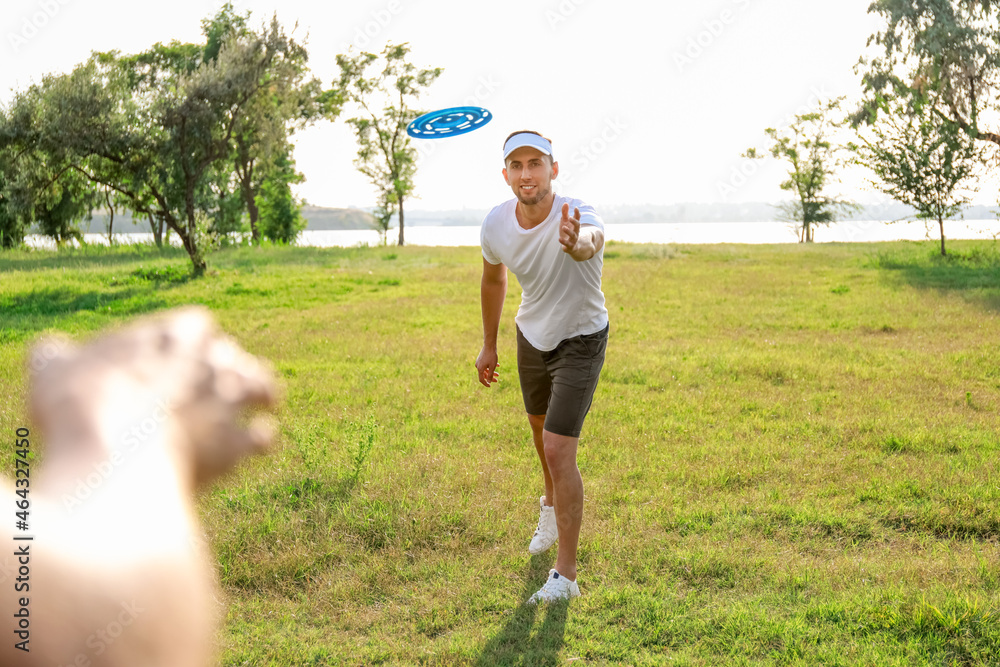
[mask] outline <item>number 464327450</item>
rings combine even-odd
[[[15,471],[17,494],[21,499],[17,503],[17,508],[26,512],[29,505],[28,501],[30,470],[30,460],[33,454],[30,450],[29,431],[25,428],[20,428],[16,430],[17,439],[15,443]],[[19,511],[18,518],[27,519],[21,517]]]

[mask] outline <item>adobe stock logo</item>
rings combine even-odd
[[[567,21],[586,0],[561,0],[555,8],[546,10],[545,15],[551,29],[555,30],[563,23]]]
[[[371,19],[361,25],[356,26],[351,44],[341,44],[341,53],[347,53],[353,47],[363,50],[369,47],[381,32],[389,26],[394,18],[402,12],[403,6],[400,0],[390,0],[385,7],[371,12]]]
[[[8,32],[8,40],[13,51],[17,53],[60,13],[62,8],[73,0],[39,0],[36,5],[37,9],[23,18],[18,32]]]
[[[118,446],[111,451],[106,459],[93,463],[86,475],[78,478],[72,493],[63,493],[61,500],[66,510],[72,513],[95,493],[107,480],[111,478],[119,467],[125,463],[129,454],[138,450],[142,445],[162,432],[172,412],[170,405],[162,401],[158,401],[143,418],[136,417],[128,429],[121,432],[118,439]]]
[[[558,178],[561,185],[569,187],[573,185],[577,176],[587,171],[594,162],[598,161],[625,132],[629,127],[627,120],[617,116],[613,118],[607,118],[601,131],[584,144],[580,145],[571,157],[572,173],[561,173]],[[558,157],[558,149],[556,151]]]
[[[28,367],[32,376],[35,376],[43,372],[55,360],[67,355],[71,352],[72,347],[66,339],[50,336],[37,343],[30,353]]]
[[[729,197],[748,184],[753,177],[757,175],[761,168],[759,160],[750,158],[744,155],[740,164],[733,166],[727,178],[717,181],[716,187],[722,201],[728,201]],[[822,84],[818,86],[811,86],[809,98],[774,127],[786,128],[794,122],[796,115],[806,114],[816,110],[821,105],[823,100],[833,99],[832,95]]]
[[[89,656],[101,657],[125,632],[145,610],[132,599],[131,603],[122,601],[119,606],[121,610],[103,627],[90,634],[86,640],[86,647],[90,651],[78,653],[72,662],[65,665],[61,664],[57,667],[90,667],[96,663]],[[106,664],[103,660],[100,664]]]
[[[724,9],[716,17],[703,21],[702,30],[689,37],[684,47],[675,51],[673,58],[679,72],[683,73],[686,67],[693,65],[703,54],[713,46],[716,42],[738,18],[743,13],[750,7],[750,0],[731,0],[733,7]]]

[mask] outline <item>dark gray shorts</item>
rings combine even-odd
[[[535,349],[525,338],[518,327],[517,334],[517,358],[519,378],[526,412],[531,415],[545,415],[545,429],[553,433],[569,437],[579,437],[585,417],[589,410],[604,361],[609,332],[608,325],[602,332],[565,339],[552,351],[545,352]]]

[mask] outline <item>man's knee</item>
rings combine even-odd
[[[560,435],[546,430],[543,434],[544,453],[550,470],[568,469],[576,466],[576,455],[578,438]]]

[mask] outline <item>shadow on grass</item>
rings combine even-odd
[[[526,572],[525,587],[521,595],[521,603],[497,634],[487,643],[475,664],[479,667],[493,667],[503,665],[517,665],[545,667],[558,664],[560,651],[564,643],[565,626],[570,602],[552,604],[532,605],[524,602],[545,583],[552,558],[543,555],[532,557]],[[542,615],[542,621],[536,632],[532,634],[538,615]]]
[[[53,250],[24,250],[0,251],[0,273],[18,271],[24,272],[62,268],[79,268],[102,267],[111,268],[121,265],[156,259],[185,259],[190,269],[190,263],[186,252],[181,248],[170,247],[158,248],[152,245],[137,244],[126,246],[89,246],[82,248],[70,248],[57,251]]]
[[[952,243],[947,255],[941,256],[936,242],[898,244],[875,253],[869,262],[872,267],[885,271],[896,280],[917,288],[963,293],[982,305],[1000,311],[1000,247],[994,242],[978,242]]]
[[[69,289],[50,288],[15,294],[6,298],[0,298],[0,310],[4,315],[0,329],[10,341],[32,337],[42,330],[55,326],[63,317],[82,311],[107,311],[117,316],[126,316],[142,314],[162,308],[167,304],[162,299],[145,296],[150,290],[130,288],[112,292],[80,291]]]

